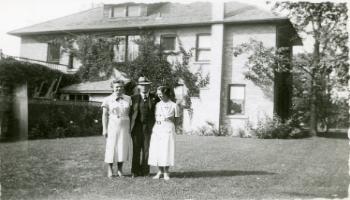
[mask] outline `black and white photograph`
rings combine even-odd
[[[115,200],[136,200],[269,199],[348,199],[350,190],[349,117],[350,94],[349,49],[349,3],[345,0],[251,0],[0,0],[0,200]]]

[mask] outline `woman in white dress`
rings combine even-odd
[[[129,111],[131,104],[131,98],[128,96],[123,94],[124,82],[120,80],[113,80],[111,84],[113,89],[113,93],[109,96],[104,99],[101,107],[103,108],[102,121],[103,131],[103,135],[106,139],[106,144],[105,157],[104,161],[108,164],[108,171],[107,173],[110,179],[113,175],[113,163],[117,162],[118,171],[117,174],[120,178],[123,176],[122,170],[123,162],[129,160],[131,139],[130,132],[130,126]]]
[[[157,89],[157,94],[161,101],[156,104],[156,109],[155,113],[156,121],[153,130],[150,143],[149,156],[148,164],[153,166],[157,166],[159,170],[157,174],[152,179],[159,179],[162,174],[165,180],[170,180],[169,171],[169,166],[174,166],[175,140],[175,126],[174,124],[175,118],[179,116],[177,105],[169,98],[171,94],[170,88],[162,86]]]

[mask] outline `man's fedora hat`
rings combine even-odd
[[[138,83],[136,84],[141,85],[148,85],[152,83],[152,82],[149,81],[146,77],[142,76],[140,78],[139,76]]]

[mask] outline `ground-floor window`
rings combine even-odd
[[[241,114],[245,114],[245,85],[243,84],[230,84],[228,89],[228,101],[227,114],[230,115]]]
[[[83,94],[70,94],[69,96],[69,100],[72,101],[89,101],[89,95]]]

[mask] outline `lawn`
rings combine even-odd
[[[226,137],[177,136],[176,149],[176,166],[171,169],[171,180],[167,182],[163,180],[153,180],[149,177],[139,177],[132,179],[128,176],[121,178],[107,179],[106,174],[106,167],[103,163],[104,147],[104,139],[100,137],[68,138],[62,139],[26,141],[0,144],[1,172],[0,176],[1,188],[1,199],[139,199],[260,199],[265,198],[269,199],[322,198],[346,198],[349,180],[348,173],[348,147],[349,143],[347,139],[322,138],[317,137],[295,140],[267,140]],[[126,163],[125,170],[126,175],[130,175],[130,163]]]

